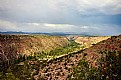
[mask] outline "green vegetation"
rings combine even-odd
[[[33,68],[32,69],[31,65],[28,64],[28,61],[23,61],[25,62],[22,62],[18,65],[13,65],[8,68],[5,72],[1,72],[0,75],[0,80],[22,80],[31,79],[31,72]],[[37,66],[37,65],[36,64],[36,66]]]
[[[39,70],[39,67],[44,65],[44,62],[42,62],[41,64],[40,60],[43,60],[44,61],[44,58],[48,58],[47,59],[51,58],[53,59],[57,57],[58,56],[65,54],[69,54],[74,52],[74,51],[76,52],[80,50],[80,45],[74,42],[75,41],[70,41],[70,44],[67,46],[62,48],[58,48],[54,50],[52,50],[49,52],[45,52],[43,51],[39,53],[35,53],[28,56],[23,55],[19,55],[18,59],[16,60],[15,61],[13,65],[9,66],[9,68],[3,72],[0,73],[0,79],[5,80],[17,80],[21,79],[20,80],[30,79],[34,78],[32,77],[37,74]],[[38,64],[34,64],[34,62],[31,66],[31,64],[27,64],[32,61],[34,61]],[[33,70],[38,70],[34,72]]]
[[[45,67],[46,64],[47,66],[47,62],[45,62],[49,59],[54,59],[58,57],[58,56],[70,54],[75,53],[79,51],[83,48],[84,50],[85,46],[84,45],[80,45],[74,42],[75,41],[70,41],[70,44],[67,46],[61,48],[57,48],[48,52],[43,51],[38,53],[35,53],[28,56],[24,55],[19,55],[18,59],[16,60],[15,60],[14,64],[11,65],[6,69],[0,72],[0,80],[31,80],[36,79],[33,77],[35,77],[39,74],[39,70],[44,68],[41,67]],[[77,66],[76,66],[73,68],[66,68],[72,70],[72,73],[69,74],[69,80],[102,80],[120,80],[121,78],[121,50],[114,50],[114,51],[110,49],[113,47],[109,47],[109,49],[110,50],[105,50],[105,46],[104,49],[100,49],[99,47],[99,51],[102,56],[101,55],[101,59],[99,59],[99,64],[97,69],[97,67],[93,67],[84,59],[80,60],[80,61]],[[5,39],[8,39],[8,37],[5,37]],[[116,47],[115,49],[117,49]],[[66,64],[65,62],[64,64]],[[46,69],[45,71],[47,71]]]
[[[12,73],[11,69],[8,69],[6,72],[6,73],[1,72],[0,75],[0,80],[21,80],[17,78],[16,78],[14,74]]]
[[[100,78],[100,74],[99,76],[100,72],[99,69],[91,67],[88,63],[88,62],[83,59],[81,60],[80,61],[78,64],[73,70],[74,71],[69,78],[69,80],[81,80],[79,79],[84,80],[99,80]]]
[[[101,75],[101,79],[106,80],[106,79],[111,80],[120,80],[121,78],[121,71],[120,73],[121,69],[121,51],[103,51],[101,52],[102,56],[102,57],[100,61],[101,61],[100,64]]]
[[[44,52],[44,51],[36,54],[35,52],[34,56],[37,56],[34,58],[38,59],[49,58],[47,59],[52,58],[56,58],[56,57],[61,55],[68,54],[72,53],[76,51],[76,52],[80,50],[80,45],[76,43],[73,41],[71,41],[69,45],[64,47],[55,49],[56,50],[52,50],[49,52]]]
[[[28,56],[22,55],[18,56],[20,57],[16,60],[17,63],[22,61],[29,60],[43,60],[47,59],[45,60],[49,59],[53,59],[59,56],[69,54],[80,51],[81,45],[78,44],[73,41],[70,41],[70,44],[67,46],[60,48],[58,48],[54,50],[52,50],[48,52],[44,52],[44,51],[37,53],[32,54]]]
[[[80,61],[76,67],[70,70],[72,70],[73,71],[69,77],[69,80],[81,80],[79,79],[84,80],[117,80],[121,79],[121,72],[120,74],[121,68],[121,57],[120,53],[121,53],[120,51],[116,52],[112,51],[101,51],[102,57],[99,61],[100,64],[98,68],[90,67],[92,66],[88,64],[88,62],[83,59],[81,60]],[[40,61],[36,59],[39,56],[35,56],[35,58],[35,60],[33,60],[34,57],[30,56],[26,59],[26,57],[21,57],[19,64],[15,64],[9,67],[5,72],[1,72],[0,75],[0,79],[3,80],[18,80],[33,79],[33,76],[37,75],[39,71],[40,67],[40,66],[44,66],[44,64],[40,62]],[[33,62],[35,63],[31,63],[31,61]]]
[[[121,53],[119,50],[118,52],[112,51],[101,51],[102,57],[99,61],[99,63],[100,63],[98,68],[91,67],[88,63],[88,62],[83,59],[79,61],[81,62],[78,63],[78,67],[77,65],[73,70],[74,71],[69,78],[69,80],[81,80],[79,79],[84,80],[120,80],[121,78],[121,71],[120,73],[121,69],[121,65],[120,67],[121,63],[121,54],[119,53]]]

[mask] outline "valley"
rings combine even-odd
[[[5,60],[1,58],[1,59],[2,70],[5,69],[5,70],[1,72],[1,76],[0,79],[4,79],[19,80],[79,80],[77,79],[85,80],[89,79],[93,80],[102,79],[106,79],[108,75],[109,80],[114,78],[107,74],[108,71],[104,73],[101,73],[106,70],[103,67],[104,63],[107,68],[109,64],[107,66],[107,62],[111,61],[106,58],[107,57],[114,54],[111,54],[114,53],[118,55],[116,61],[120,61],[120,36],[112,36],[114,37],[106,36],[100,36],[86,37],[76,36],[72,37],[75,39],[71,40],[67,37],[57,36],[37,35],[15,35],[11,37],[8,35],[1,35],[1,51],[3,51],[3,43],[9,46],[10,44],[8,43],[10,39],[11,44],[15,44],[17,46],[15,47],[21,47],[24,43],[24,47],[23,45],[22,48],[17,48],[17,53],[19,50],[23,50],[23,51],[21,55],[16,55],[19,57],[15,57],[15,53],[7,53],[13,55],[13,58],[9,58],[15,63],[8,64],[2,63]],[[10,50],[9,52],[13,49],[16,48],[12,46],[14,48],[9,49],[8,47],[4,49],[6,49]],[[8,37],[3,39],[3,36],[9,36],[9,39]],[[110,63],[110,65],[114,66],[116,64]],[[120,73],[116,73],[117,76],[120,76]],[[117,80],[121,78],[120,77],[116,77]],[[115,55],[111,57],[110,56],[111,60]],[[13,60],[14,56],[16,60]],[[99,66],[103,66],[100,69]],[[19,39],[17,40],[12,40],[14,39]],[[41,46],[40,48],[40,44],[41,42]],[[120,63],[116,65],[120,65]],[[112,70],[113,72],[113,69],[109,69]],[[114,71],[117,72],[117,71],[118,70]],[[27,37],[22,37],[25,36]],[[102,70],[101,72],[99,71]]]

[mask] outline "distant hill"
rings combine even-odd
[[[70,32],[54,32],[50,33],[44,32],[26,32],[18,31],[20,32],[14,31],[8,31],[4,32],[0,32],[0,34],[42,34],[54,36],[71,36],[69,35],[74,36],[76,35],[77,37],[77,35],[82,36],[93,36],[93,35],[86,33],[82,33],[78,34]]]

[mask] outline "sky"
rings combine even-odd
[[[64,32],[75,33],[79,34],[84,33],[96,35],[117,35],[121,34],[121,0],[0,0],[0,31],[14,31],[33,32]]]

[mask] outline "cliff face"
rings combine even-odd
[[[95,44],[99,42],[107,39],[111,37],[105,36],[101,36],[103,37],[100,36],[98,37],[79,37],[74,41],[80,44],[85,45]]]
[[[5,61],[11,60],[11,59],[13,60],[17,58],[19,54],[31,55],[30,54],[34,53],[43,52],[41,51],[47,52],[56,48],[63,47],[63,46],[67,46],[69,43],[69,41],[64,37],[51,36],[43,35],[0,35],[0,62]]]

